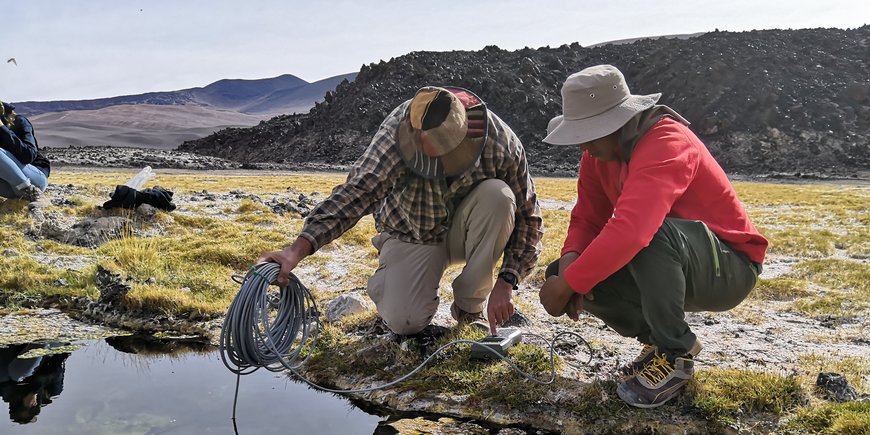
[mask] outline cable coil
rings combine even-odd
[[[291,370],[295,372],[308,358],[299,359],[303,349],[315,347],[320,329],[319,314],[315,299],[309,290],[291,273],[288,286],[281,286],[278,295],[270,295],[267,290],[270,284],[277,281],[280,265],[273,263],[263,263],[252,267],[244,278],[239,292],[231,303],[223,324],[220,342],[220,353],[225,366],[235,374],[249,374],[262,367],[272,371]],[[274,319],[269,317],[274,312]]]
[[[454,340],[438,348],[410,372],[390,382],[359,389],[332,389],[318,385],[301,375],[298,370],[304,364],[311,352],[300,360],[303,349],[313,350],[316,345],[320,328],[319,313],[313,294],[291,273],[288,286],[281,286],[277,296],[268,294],[268,287],[277,281],[280,266],[274,263],[262,263],[251,267],[241,283],[240,291],[231,304],[224,321],[219,346],[222,360],[229,370],[238,375],[250,374],[262,367],[272,371],[290,370],[295,376],[317,389],[335,393],[362,393],[390,387],[403,381],[418,372],[446,348],[459,344],[473,344],[478,342],[470,340]],[[589,353],[589,359],[585,364],[591,362],[593,352],[591,346],[580,335],[570,331],[563,331],[556,334],[549,342],[550,376],[546,379],[540,379],[520,369],[513,361],[491,349],[494,356],[506,362],[516,372],[530,381],[545,385],[552,383],[556,379],[555,360],[556,342],[563,336],[572,336],[585,346]],[[534,337],[548,342],[542,336],[526,333],[526,337]],[[238,396],[238,381],[235,388]],[[274,311],[274,319],[269,318]]]

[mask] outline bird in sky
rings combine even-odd
[[[14,58],[9,58],[7,61],[7,63],[12,63],[16,66],[17,66],[17,62],[15,58],[13,57]]]

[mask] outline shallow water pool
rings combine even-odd
[[[0,387],[4,408],[0,413],[0,434],[234,434],[232,411],[236,376],[227,370],[215,348],[193,342],[137,337],[115,337],[104,340],[85,343],[84,348],[44,356],[45,351],[52,347],[57,351],[60,343],[38,343],[0,348]],[[280,374],[261,370],[242,377],[238,397],[236,426],[239,434],[371,434],[375,432],[381,417],[364,412],[342,397],[313,390]]]

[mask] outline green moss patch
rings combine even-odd
[[[696,373],[696,380],[691,389],[695,396],[694,405],[701,409],[709,418],[719,421],[733,421],[740,415],[763,413],[770,413],[781,415],[808,402],[808,396],[802,387],[801,380],[796,376],[783,376],[772,373],[733,369],[712,369]]]
[[[870,402],[850,402],[837,404],[825,404],[815,408],[801,409],[794,418],[789,421],[784,427],[791,433],[827,434],[834,435],[863,435],[870,434]]]

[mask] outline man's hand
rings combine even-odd
[[[568,304],[572,297],[576,294],[562,277],[553,275],[547,278],[539,293],[540,300],[546,311],[553,317],[558,317],[566,313],[568,308]]]
[[[579,320],[579,314],[584,311],[584,299],[590,301],[594,299],[592,292],[582,295],[578,293],[574,292],[568,301],[565,307],[565,313],[570,318],[575,321]],[[564,276],[566,268],[579,258],[580,254],[576,252],[568,252],[559,259],[559,276]]]
[[[511,317],[514,313],[515,309],[512,299],[512,285],[501,279],[497,279],[489,298],[487,305],[487,318],[489,322],[492,336],[497,334],[496,328]]]
[[[576,293],[572,295],[566,306],[566,313],[568,317],[575,321],[579,321],[579,314],[584,311],[584,304],[585,300],[593,301],[594,299],[592,292],[583,295]]]
[[[266,252],[259,257],[256,262],[258,263],[272,262],[280,265],[280,271],[277,280],[278,286],[286,286],[289,282],[289,273],[297,266],[300,261],[311,253],[312,249],[311,243],[306,239],[302,237],[298,237],[295,242],[279,251]]]

